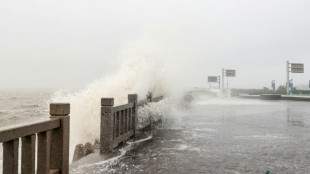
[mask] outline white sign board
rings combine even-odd
[[[226,76],[229,77],[235,77],[236,75],[236,70],[226,70]]]
[[[304,64],[298,63],[292,63],[291,66],[291,72],[294,73],[304,73]]]
[[[216,76],[208,76],[208,82],[218,82],[218,77]]]

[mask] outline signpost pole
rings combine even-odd
[[[223,67],[222,70],[222,95],[224,92],[224,83],[225,85],[224,80],[225,71]]]
[[[221,89],[220,82],[221,84],[221,76],[218,76],[219,89]]]
[[[226,80],[227,80],[227,90],[229,86],[228,87],[228,76]]]
[[[289,77],[289,73],[290,71],[289,66],[290,64],[288,60],[286,64],[288,65],[286,65],[287,73],[287,81],[286,85],[287,91],[287,95],[290,95],[290,91],[289,93],[290,89],[290,84],[289,80],[290,82]]]
[[[290,79],[289,83],[290,85],[289,91],[289,95],[292,95],[293,87],[293,83],[292,85],[293,81],[292,80],[294,79]]]

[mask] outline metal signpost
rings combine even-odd
[[[294,73],[304,73],[304,64],[296,63],[292,63],[291,66],[291,72]]]
[[[218,77],[216,76],[208,76],[208,82],[212,83],[213,82],[218,82]]]
[[[219,83],[219,90],[220,88],[220,76],[208,76],[208,82],[211,83]]]
[[[294,88],[293,84],[293,80],[292,78],[289,82],[290,87],[289,85],[290,89],[289,93],[290,92],[289,96],[290,95],[292,95],[293,89]]]
[[[291,72],[292,73],[304,73],[304,64],[300,63],[290,63],[288,60],[286,64],[287,76],[287,80],[286,84],[287,90],[287,95],[291,95],[291,93],[293,89],[292,87],[293,87],[291,82],[290,81],[289,73]]]
[[[228,87],[228,77],[236,77],[236,70],[227,69],[226,71],[223,67],[222,72],[222,94],[224,91],[224,78],[226,75],[227,79],[227,89]]]
[[[226,70],[226,77],[235,77],[236,75],[236,70]]]
[[[221,89],[223,95],[224,92],[224,79],[225,71],[223,67],[222,70],[222,91]]]

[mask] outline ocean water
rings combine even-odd
[[[47,118],[49,117],[49,101],[51,97],[55,90],[49,89],[0,89],[0,126],[1,128],[12,125],[25,123],[36,120]],[[0,173],[2,173],[2,165],[3,153],[2,142],[0,145]]]
[[[48,117],[48,103],[54,91],[55,90],[43,89],[14,89],[4,90],[3,88],[0,92],[0,126],[2,127],[6,125],[11,124],[22,123],[28,120],[34,120],[46,117]]]

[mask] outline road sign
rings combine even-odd
[[[226,76],[229,77],[235,77],[236,75],[236,70],[226,70]]]
[[[208,76],[208,82],[218,82],[218,76]]]
[[[291,63],[291,72],[294,73],[304,73],[304,64],[298,63]]]

